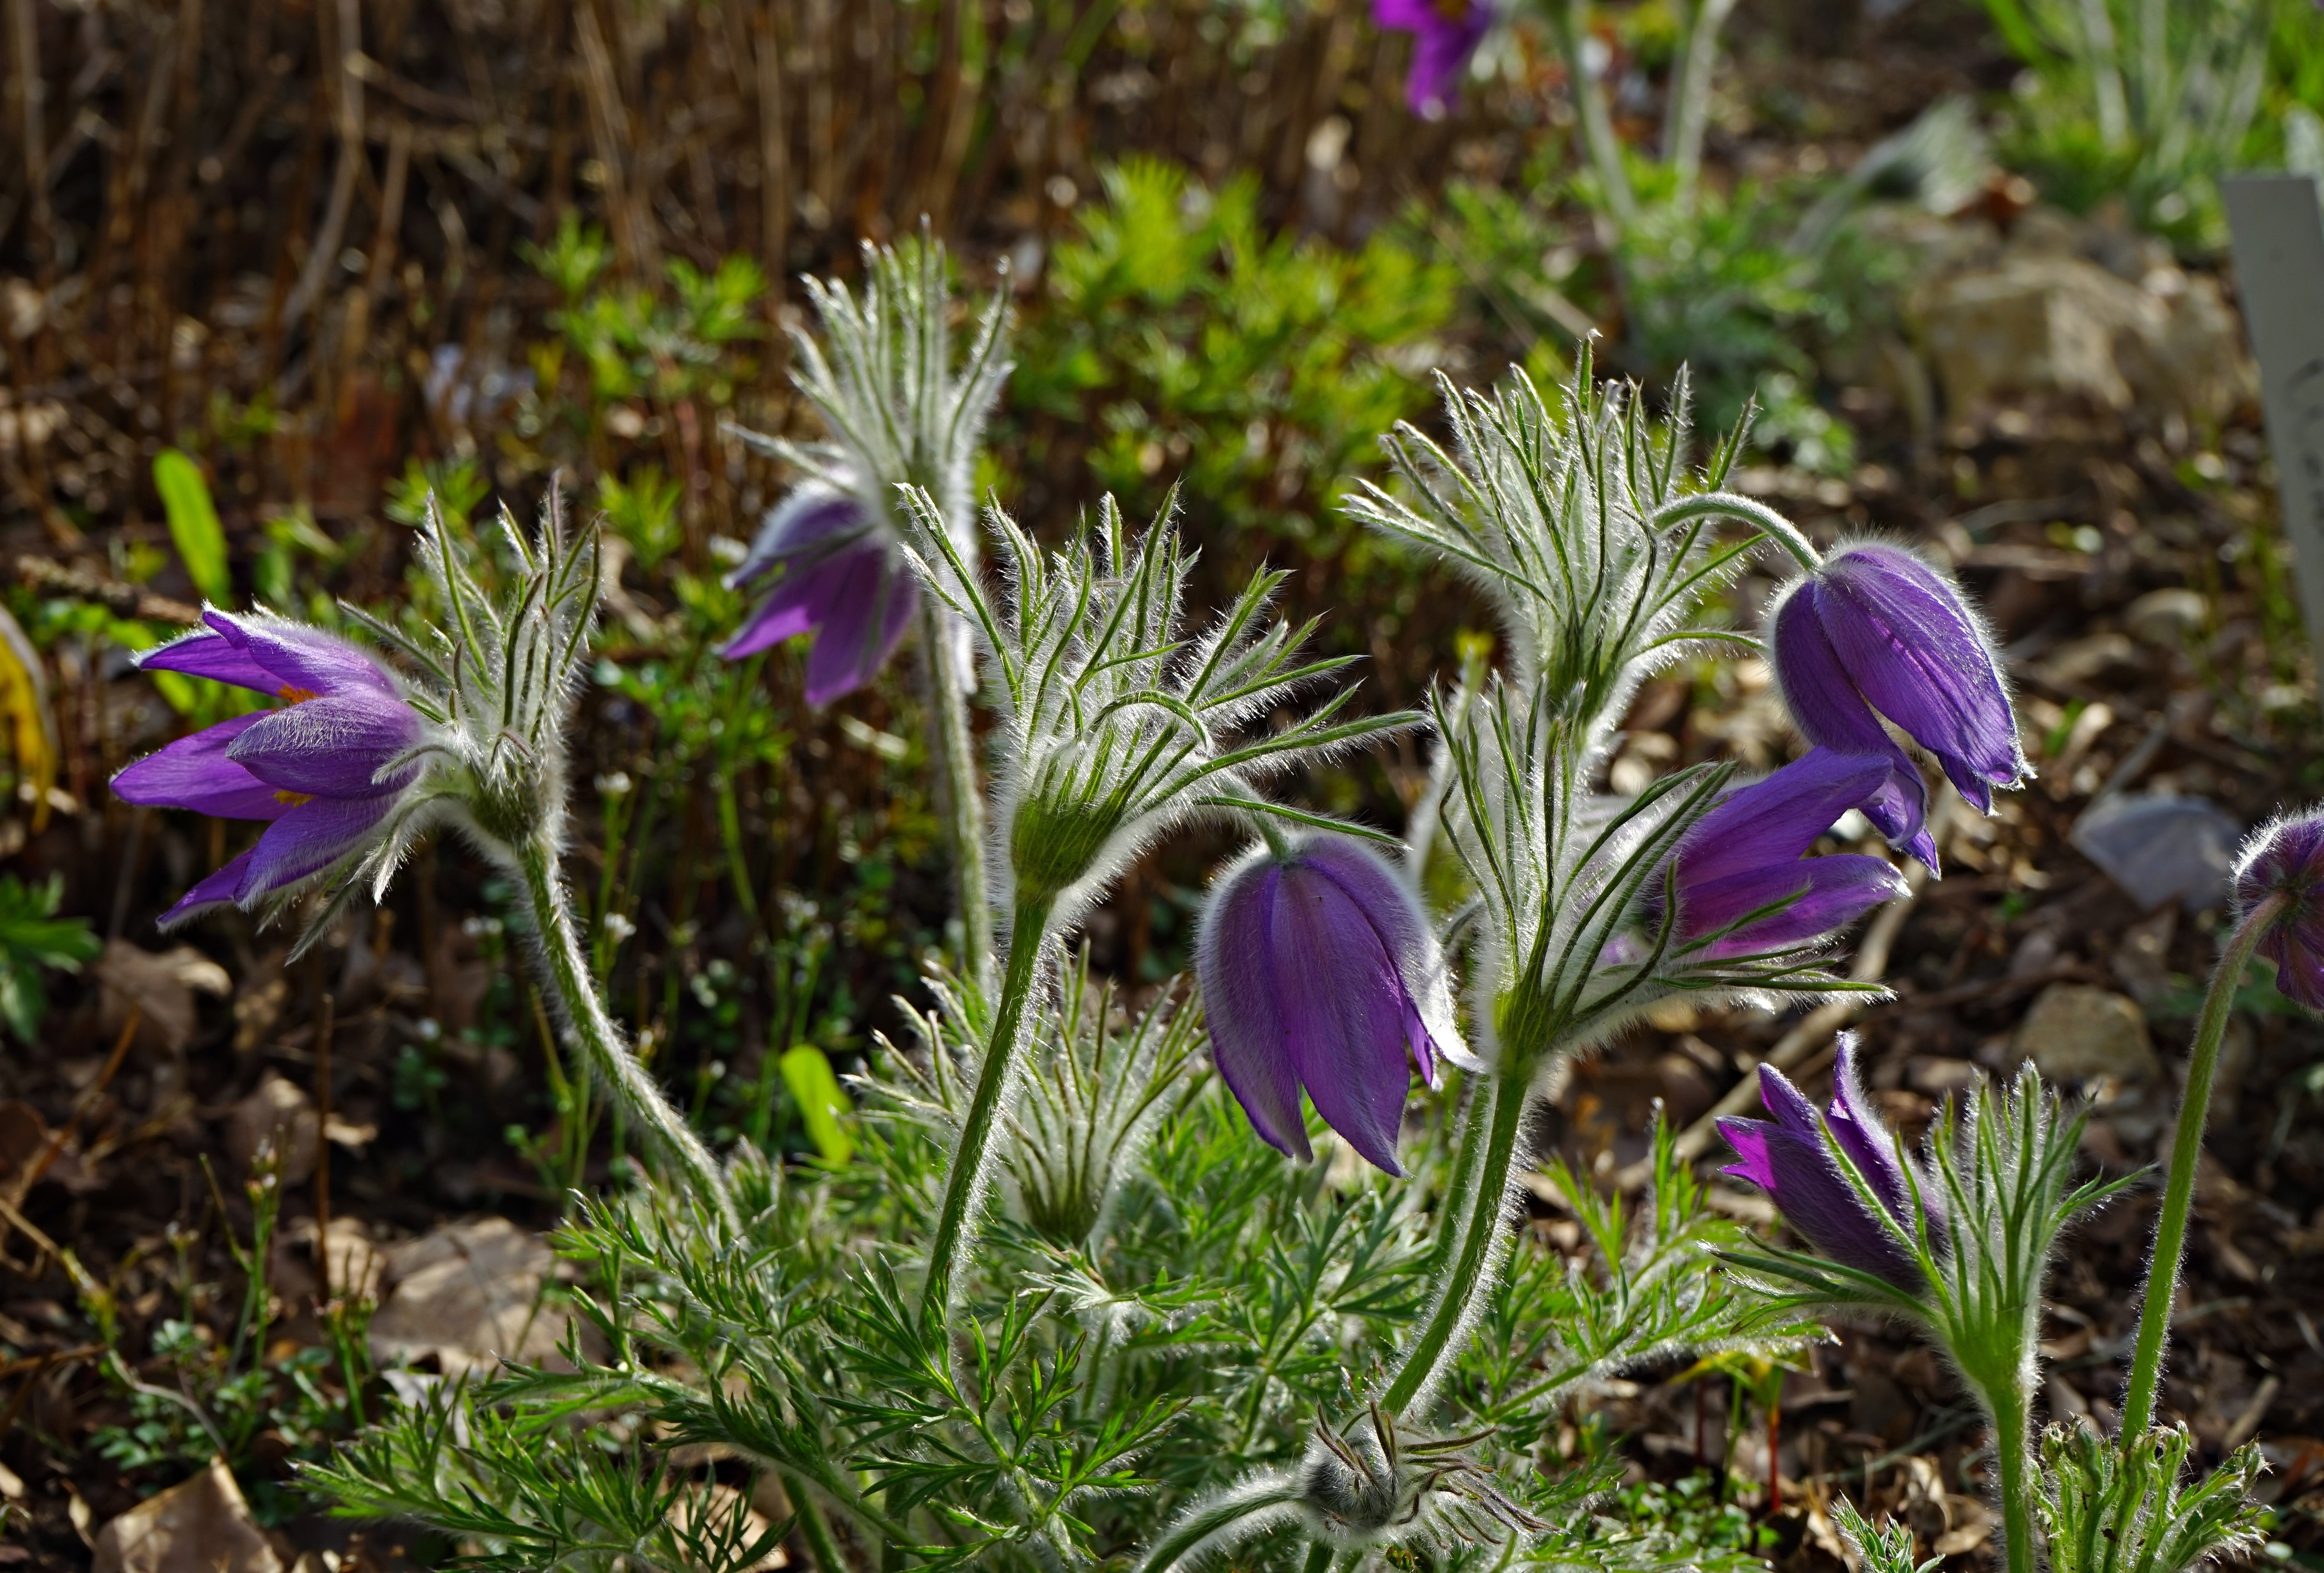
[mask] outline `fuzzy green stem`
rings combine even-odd
[[[1252,1490],[1229,1490],[1187,1512],[1149,1552],[1139,1573],[1164,1573],[1208,1538],[1252,1515],[1269,1513],[1301,1500],[1296,1485],[1287,1480]]]
[[[1434,1391],[1461,1352],[1457,1337],[1471,1325],[1474,1309],[1493,1292],[1499,1279],[1493,1253],[1503,1234],[1509,1178],[1529,1099],[1529,1078],[1521,1067],[1509,1067],[1517,1072],[1479,1077],[1455,1174],[1467,1180],[1468,1190],[1448,1197],[1448,1226],[1458,1231],[1456,1246],[1435,1254],[1435,1292],[1425,1323],[1406,1350],[1380,1402],[1385,1411],[1398,1417],[1425,1394]],[[1473,1161],[1466,1149],[1482,1142],[1481,1156]]]
[[[2254,906],[2234,931],[2207,989],[2195,1036],[2172,1152],[2162,1210],[2144,1288],[2138,1335],[2124,1405],[2120,1434],[2127,1445],[2144,1434],[2153,1421],[2172,1311],[2183,1251],[2209,1096],[2236,990],[2260,938],[2282,914],[2282,897],[2275,895]]]
[[[1034,988],[1052,903],[1028,900],[1017,908],[1002,989],[976,1084],[952,1160],[929,1252],[927,1274],[919,1302],[922,1317],[948,1305],[961,1270],[978,1237],[978,1218],[998,1151],[994,1143],[1007,1094],[1022,1054],[1023,1022]]]
[[[1640,211],[1623,163],[1622,147],[1614,128],[1601,83],[1585,66],[1585,41],[1588,35],[1586,0],[1563,0],[1548,8],[1564,63],[1585,149],[1601,184],[1607,207],[1619,228],[1627,231],[1637,223]]]
[[[537,938],[532,952],[544,995],[555,1002],[563,1036],[588,1060],[622,1108],[650,1134],[665,1156],[683,1173],[699,1201],[710,1206],[731,1232],[738,1220],[723,1175],[709,1151],[630,1051],[604,1007],[579,946],[571,913],[570,899],[558,871],[555,848],[536,838],[521,845],[518,855]]]
[[[2006,1573],[2036,1573],[2034,1532],[2035,1483],[2029,1458],[2030,1403],[2027,1396],[2013,1392],[2014,1404],[2011,1412],[2003,1412],[2003,1405],[1994,1404]]]
[[[849,1573],[828,1523],[818,1506],[810,1496],[803,1479],[786,1472],[779,1478],[817,1573]]]
[[[1712,492],[1687,495],[1674,500],[1655,511],[1648,524],[1658,530],[1701,517],[1733,517],[1750,524],[1781,547],[1811,574],[1822,567],[1822,557],[1815,547],[1797,527],[1768,506],[1738,492]]]
[[[995,937],[986,878],[984,806],[978,775],[965,680],[973,675],[959,671],[952,614],[929,596],[924,596],[921,634],[927,655],[931,752],[939,769],[947,848],[954,870],[966,971],[983,988],[991,989],[995,961]]]

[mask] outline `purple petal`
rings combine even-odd
[[[1477,47],[1491,26],[1494,14],[1490,5],[1457,0],[1374,0],[1374,23],[1381,28],[1415,32],[1416,41],[1406,83],[1406,103],[1414,113],[1433,120],[1443,113],[1452,87]]]
[[[1906,892],[1909,888],[1897,869],[1881,859],[1849,853],[1802,860],[1703,884],[1682,885],[1680,933],[1692,939],[1714,933],[1754,912],[1791,897],[1789,904],[1725,935],[1701,953],[1710,960],[1723,960],[1801,945],[1834,932],[1875,907]]]
[[[246,875],[254,852],[245,851],[194,886],[184,897],[157,920],[157,926],[167,930],[201,913],[233,904]]]
[[[414,768],[400,772],[397,779],[383,782],[374,778],[383,768],[420,738],[420,718],[402,702],[359,690],[300,703],[266,715],[230,746],[228,757],[275,788],[319,797],[365,798],[393,793],[409,782]]]
[[[364,845],[394,805],[392,796],[355,799],[317,798],[291,808],[263,833],[251,851],[235,899],[246,908],[266,896],[293,885],[327,868]]]
[[[730,588],[748,584],[788,563],[795,574],[813,566],[870,528],[857,498],[815,481],[798,485],[767,513],[745,558],[724,580]]]
[[[290,700],[366,690],[392,697],[401,697],[393,678],[375,658],[346,639],[310,626],[268,615],[236,616],[208,608],[203,615],[209,627],[240,649],[273,681],[267,690]]]
[[[258,663],[244,647],[213,629],[203,628],[138,654],[132,658],[140,669],[167,670],[215,680],[273,695],[281,686],[281,681]]]
[[[1318,1113],[1363,1156],[1389,1174],[1402,1174],[1395,1153],[1411,1076],[1404,990],[1389,954],[1364,913],[1326,876],[1296,861],[1283,869],[1268,934],[1290,1059]]]
[[[1894,1214],[1904,1217],[1911,1196],[1890,1133],[1863,1090],[1855,1061],[1856,1040],[1854,1033],[1840,1034],[1833,1073],[1833,1098],[1827,1110],[1827,1122],[1837,1142]]]
[[[232,719],[176,741],[125,768],[114,777],[110,787],[115,796],[127,803],[186,809],[225,818],[272,820],[281,816],[288,808],[276,787],[262,781],[227,756],[229,745],[271,713],[256,712]]]
[[[1962,796],[1989,813],[1993,786],[2015,786],[2027,771],[1997,661],[1983,630],[1956,588],[1908,550],[1876,543],[1859,543],[1828,558],[1816,609],[1833,648],[1867,700],[1937,757]]]
[[[1888,767],[1879,757],[1840,753],[1820,747],[1760,780],[1727,792],[1689,833],[1678,858],[1682,883],[1709,882],[1798,859],[1851,807],[1858,807],[1882,780]]]
[[[1918,1284],[1918,1267],[1885,1223],[1872,1214],[1826,1146],[1812,1107],[1780,1072],[1762,1066],[1762,1096],[1777,1122],[1757,1127],[1765,1146],[1758,1162],[1775,1183],[1762,1185],[1794,1231],[1819,1251],[1839,1263],[1877,1274],[1900,1284]]]
[[[1409,1040],[1416,1063],[1428,1086],[1438,1086],[1437,1055],[1473,1068],[1476,1063],[1459,1031],[1454,1012],[1449,965],[1428,919],[1409,883],[1377,851],[1351,836],[1321,834],[1308,838],[1298,849],[1298,861],[1335,884],[1351,905],[1367,917],[1395,967],[1407,998]]]
[[[1715,1123],[1741,1161],[1720,1169],[1720,1173],[1747,1181],[1771,1194],[1778,1182],[1768,1140],[1774,1127],[1763,1121],[1724,1116],[1717,1118]]]
[[[918,604],[917,584],[881,547],[866,547],[847,553],[816,573],[838,575],[830,584],[815,643],[808,658],[805,695],[811,705],[822,706],[872,682],[899,643]]]
[[[1269,935],[1281,869],[1262,849],[1222,877],[1207,906],[1196,940],[1196,972],[1215,1065],[1263,1140],[1303,1162],[1313,1158],[1301,1115],[1299,1082],[1287,1049],[1269,951]]]
[[[1936,870],[1938,851],[1925,825],[1926,787],[1918,768],[1889,735],[1844,667],[1820,619],[1820,586],[1812,576],[1794,581],[1776,604],[1772,618],[1771,662],[1787,708],[1809,742],[1843,753],[1878,756],[1889,763],[1889,778],[1858,806],[1887,840]]]

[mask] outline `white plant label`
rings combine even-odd
[[[2233,177],[2222,182],[2243,313],[2260,373],[2266,428],[2277,467],[2281,510],[2286,534],[2292,546],[2303,612],[2324,670],[2324,206],[2318,181],[2306,175]]]

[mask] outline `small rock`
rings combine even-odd
[[[2044,1077],[2054,1083],[2108,1078],[2124,1082],[2149,1081],[2157,1075],[2160,1067],[2142,1009],[2126,996],[2082,984],[2059,983],[2049,986],[2037,998],[2018,1029],[2015,1044],[2021,1056],[2031,1059]]]
[[[251,1094],[233,1107],[226,1134],[228,1151],[237,1166],[246,1174],[263,1145],[270,1147],[278,1159],[277,1180],[284,1187],[304,1183],[317,1170],[321,1124],[306,1091],[280,1075],[269,1074]]]
[[[2185,587],[2165,587],[2141,595],[2124,611],[2123,621],[2129,632],[2141,642],[2167,649],[2178,649],[2186,640],[2200,632],[2209,619],[2208,603],[2200,593]]]
[[[508,1359],[535,1363],[554,1355],[565,1318],[542,1312],[540,1301],[554,1256],[540,1237],[521,1231],[506,1219],[487,1218],[442,1227],[424,1237],[391,1247],[386,1259],[392,1293],[371,1321],[369,1339],[374,1357],[383,1365],[401,1365],[434,1356],[447,1377]]]
[[[1957,419],[2006,405],[2020,396],[2067,396],[2111,412],[2140,409],[2216,421],[2248,396],[2255,382],[2234,314],[2212,279],[2192,279],[2171,292],[2145,290],[2083,258],[2016,244],[1997,262],[1934,280],[1918,292],[1913,306],[1921,338],[1950,413]]]
[[[1982,1070],[1972,1062],[1943,1056],[1914,1055],[1906,1062],[1905,1075],[1908,1085],[1931,1098],[1941,1099],[1955,1094],[1971,1094],[1987,1079]]]
[[[143,1502],[105,1525],[94,1537],[93,1573],[281,1573],[283,1564],[254,1520],[233,1476],[222,1459],[214,1459],[206,1471]]]
[[[2156,793],[2106,795],[2091,805],[2070,832],[2070,842],[2146,910],[2174,899],[2191,912],[2219,905],[2244,830],[2239,822],[2208,799]]]

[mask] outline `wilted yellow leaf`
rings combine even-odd
[[[5,607],[0,607],[0,711],[5,711],[20,778],[32,784],[32,828],[36,832],[45,828],[51,809],[50,796],[56,779],[60,748],[42,659],[20,626]]]

